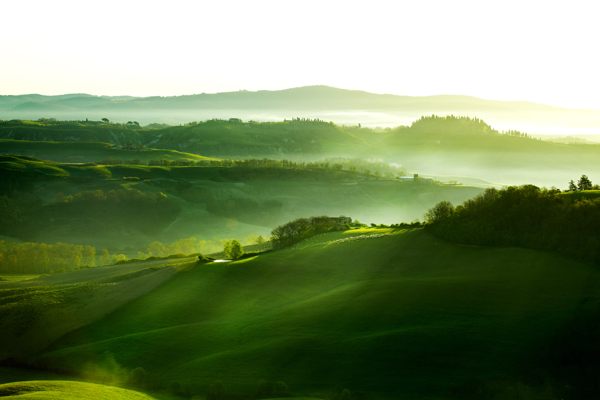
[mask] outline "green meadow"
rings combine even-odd
[[[113,144],[108,143],[69,141],[38,141],[20,140],[0,139],[0,149],[3,154],[15,154],[34,157],[45,160],[51,160],[61,162],[78,163],[95,162],[108,159],[117,160],[139,160],[143,162],[147,162],[151,160],[162,160],[177,161],[181,160],[190,161],[204,161],[212,159],[200,155],[181,152],[174,150],[162,150],[149,148],[141,150],[116,149]]]
[[[150,400],[161,399],[165,397],[156,397],[131,390],[108,386],[90,383],[70,381],[29,381],[25,382],[17,382],[0,385],[0,397],[7,399],[25,399],[48,400],[76,400],[84,398],[103,400]]]
[[[105,248],[112,253],[135,257],[153,242],[169,243],[193,237],[203,241],[218,238],[236,238],[240,240],[253,234],[268,237],[272,228],[295,218],[317,215],[346,215],[365,223],[393,223],[421,218],[428,208],[443,200],[459,203],[483,191],[479,186],[407,183],[366,173],[321,168],[301,170],[290,168],[254,168],[215,166],[98,165],[51,162],[23,156],[0,156],[0,172],[5,178],[7,192],[13,189],[13,195],[5,199],[4,205],[6,222],[0,223],[0,233],[9,241],[41,242],[50,244],[58,242],[93,246],[99,251]],[[122,205],[100,213],[98,205],[84,202],[99,189],[106,197],[110,191],[140,192],[148,196],[166,196],[172,212],[168,213],[161,207],[143,208],[133,203],[126,209]],[[69,195],[88,205],[77,208],[75,202],[65,203]]]
[[[322,235],[303,247],[270,252],[233,262],[200,264],[178,272],[158,287],[125,304],[98,321],[65,335],[30,360],[34,362],[78,371],[90,366],[107,372],[141,367],[167,384],[175,380],[189,387],[193,394],[203,394],[207,386],[219,378],[231,393],[254,394],[258,380],[284,381],[293,393],[325,397],[339,386],[372,398],[433,399],[447,398],[460,385],[522,375],[530,369],[544,369],[538,362],[559,333],[600,289],[600,271],[592,265],[563,258],[550,253],[514,248],[493,248],[448,244],[418,229],[367,229]],[[359,239],[342,240],[353,235]]]

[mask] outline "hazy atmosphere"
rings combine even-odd
[[[600,362],[600,103],[595,48],[600,33],[595,3],[435,1],[413,2],[375,1],[358,5],[339,1],[269,2],[116,2],[29,1],[3,4],[0,49],[0,397],[53,399],[228,400],[460,400],[501,399],[587,400],[598,397]]]

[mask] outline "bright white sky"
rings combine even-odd
[[[245,90],[273,90],[316,84],[381,93],[418,96],[438,94],[466,94],[489,99],[530,101],[566,107],[600,109],[599,47],[600,31],[598,1],[372,1],[177,1],[19,1],[2,1],[0,8],[3,17],[0,26],[0,94],[59,94],[79,92],[101,95],[161,96]]]

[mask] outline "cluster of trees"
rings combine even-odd
[[[517,130],[509,130],[505,131],[501,131],[503,132],[501,133],[509,136],[522,137],[531,139],[532,137],[526,133],[525,132],[521,132]]]
[[[291,221],[272,230],[271,235],[271,241],[274,249],[278,249],[287,247],[304,239],[319,233],[325,232],[336,228],[338,224],[336,220],[327,216],[315,216],[308,218],[301,218]]]
[[[107,159],[95,162],[95,164],[102,165],[138,165],[161,166],[199,166],[222,167],[235,167],[244,169],[267,168],[279,168],[297,170],[335,170],[339,171],[344,170],[387,177],[391,179],[398,175],[406,175],[406,169],[402,167],[393,166],[383,162],[373,162],[357,159],[331,158],[313,162],[296,162],[285,159],[281,160],[276,160],[268,158],[258,159],[250,159],[242,160],[234,160],[230,159],[194,161],[188,160],[150,160],[146,162],[139,159],[125,160],[119,160]]]
[[[34,122],[39,126],[75,125],[95,127],[105,127],[110,126],[110,128],[131,129],[139,130],[143,129],[137,121],[129,121],[126,123],[112,122],[107,118],[103,118],[99,121],[81,120],[58,120],[55,118],[40,118],[35,121],[25,121],[18,119],[7,121],[0,120],[0,124],[21,125],[29,126]]]
[[[38,243],[20,243],[0,241],[0,271],[6,273],[35,274],[49,274],[73,270],[85,266],[90,267],[113,264],[118,261],[127,259],[125,255],[110,254],[108,250],[104,249],[98,253],[94,247],[61,243],[52,244]]]
[[[567,191],[575,191],[596,190],[600,190],[600,185],[593,185],[591,181],[587,176],[588,175],[582,175],[577,184],[572,180],[569,182],[569,186]]]
[[[597,228],[600,224],[600,198],[584,198],[578,199],[549,190],[531,185],[513,186],[500,190],[489,188],[483,193],[455,208],[449,201],[440,202],[425,215],[427,222],[426,228],[437,236],[456,243],[475,245],[516,246],[547,250],[556,250],[564,254],[600,263],[600,233]]]
[[[427,131],[444,131],[469,132],[467,131],[475,132],[498,133],[498,131],[493,129],[492,127],[479,118],[459,117],[453,115],[447,116],[440,116],[432,115],[430,116],[423,116],[411,124],[410,128],[406,127],[399,127],[398,130],[409,129],[414,132]]]
[[[402,166],[392,165],[384,162],[361,160],[363,159],[347,159],[339,157],[341,158],[332,158],[324,159],[321,163],[326,163],[335,169],[342,170],[348,170],[352,172],[358,171],[367,174],[375,174],[379,176],[384,176],[387,178],[392,179],[397,176],[405,176],[407,172],[406,168]]]
[[[145,259],[149,257],[166,257],[175,254],[194,254],[198,253],[207,254],[217,253],[223,250],[229,239],[214,238],[213,240],[200,240],[193,237],[185,239],[181,239],[170,244],[164,244],[158,241],[152,242],[146,250],[146,253],[138,252],[138,259]],[[265,243],[266,237],[255,235],[251,235],[241,240],[241,245],[246,246]]]

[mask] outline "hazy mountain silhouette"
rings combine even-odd
[[[471,96],[455,95],[440,95],[419,97],[369,93],[364,91],[340,89],[326,86],[308,86],[275,91],[244,91],[164,97],[94,96],[87,94],[71,94],[56,96],[27,95],[15,96],[0,96],[0,118],[64,117],[75,119],[87,117],[98,117],[100,112],[110,116],[117,115],[121,118],[136,118],[140,120],[147,118],[143,113],[152,112],[153,120],[144,122],[164,122],[167,118],[170,122],[185,123],[194,118],[231,117],[253,118],[254,114],[262,114],[255,118],[261,120],[297,117],[315,117],[334,120],[335,113],[344,113],[344,118],[337,118],[336,122],[354,122],[351,115],[361,112],[369,114],[362,123],[390,125],[400,120],[380,118],[372,115],[378,113],[388,116],[414,118],[421,115],[438,114],[455,114],[482,117],[493,124],[523,123],[533,125],[573,127],[600,127],[600,110],[569,109],[523,101],[509,101],[487,100]],[[205,114],[189,114],[189,110],[197,113],[205,110]]]

